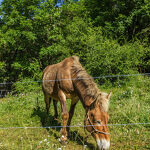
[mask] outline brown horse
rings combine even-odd
[[[93,79],[85,70],[82,66],[79,61],[79,59],[77,56],[73,56],[63,60],[63,61],[57,64],[47,66],[44,71],[43,74],[43,78],[42,87],[44,95],[46,105],[47,113],[49,112],[50,102],[52,97],[54,100],[55,116],[56,118],[58,114],[57,111],[57,107],[56,105],[57,101],[60,101],[62,113],[63,125],[61,135],[62,133],[61,140],[66,142],[69,129],[68,127],[68,133],[65,127],[70,125],[71,124],[71,120],[73,116],[75,107],[79,99],[82,103],[86,113],[85,118],[84,124],[85,124],[87,131],[89,131],[96,141],[97,143],[98,148],[101,149],[105,150],[109,149],[110,143],[110,136],[108,132],[108,125],[107,127],[109,117],[107,113],[108,109],[109,101],[111,94],[107,94],[103,92],[99,91],[99,90],[96,84]],[[66,98],[72,99],[69,114],[67,111],[66,102]]]

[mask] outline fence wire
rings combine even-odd
[[[84,79],[88,80],[92,78],[94,79],[109,78],[123,77],[138,76],[147,76],[145,75],[150,76],[150,73],[144,73],[142,74],[129,74],[115,75],[106,75],[94,77],[88,78],[79,78],[65,79],[50,80],[44,80],[45,83],[46,82],[52,82],[56,81],[69,80],[80,80]],[[39,80],[41,81],[34,81],[20,82],[6,82],[0,83],[0,85],[4,85],[18,83],[32,83],[36,82],[41,83],[43,82],[43,80]]]
[[[68,128],[73,127],[71,128],[80,127],[84,127],[99,126],[128,126],[143,125],[150,125],[150,122],[146,123],[135,123],[121,124],[113,124],[99,125],[85,125],[87,126],[83,125],[79,125],[65,126],[66,127]],[[0,130],[4,129],[2,130],[6,129],[4,130],[9,129],[36,129],[40,128],[38,129],[43,128],[51,129],[54,128],[60,128],[65,127],[63,126],[47,126],[43,127],[0,127]]]

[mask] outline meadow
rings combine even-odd
[[[85,132],[83,127],[71,127],[70,132],[70,137],[67,144],[63,145],[59,142],[60,132],[60,128],[41,128],[47,126],[61,126],[61,113],[60,104],[58,104],[59,109],[59,117],[57,121],[53,119],[54,110],[52,104],[51,106],[49,115],[48,122],[45,121],[46,112],[41,87],[36,88],[38,89],[29,89],[27,93],[27,88],[26,88],[19,93],[14,95],[9,95],[5,97],[0,99],[0,149],[3,150],[70,150],[68,149],[77,150],[92,150],[96,149],[96,144],[93,138],[90,136],[86,140],[86,136],[90,133]],[[111,135],[111,150],[146,150],[150,149],[150,124],[131,124],[134,123],[150,123],[150,82],[149,77],[143,76],[133,77],[132,81],[122,84],[120,80],[115,86],[99,86],[102,91],[108,92],[112,89],[113,94],[110,101],[110,106],[109,113],[110,117],[109,124],[109,131]],[[74,116],[71,125],[74,126],[78,126],[83,125],[85,111],[80,101],[76,107]],[[67,100],[67,106],[69,110],[70,100]]]

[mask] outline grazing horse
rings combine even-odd
[[[97,144],[99,150],[108,150],[110,146],[110,136],[108,132],[108,125],[107,127],[109,117],[107,113],[109,104],[109,100],[112,93],[108,94],[100,91],[97,86],[93,79],[86,71],[82,66],[79,61],[79,59],[77,56],[73,56],[65,59],[61,62],[56,64],[50,65],[45,68],[43,72],[42,85],[43,92],[46,105],[47,112],[48,114],[49,110],[51,98],[54,100],[55,116],[56,118],[58,114],[57,111],[57,101],[60,101],[62,114],[63,126],[62,130],[61,131],[61,141],[64,142],[67,140],[68,132],[69,132],[69,128],[66,129],[66,126],[70,126],[72,117],[73,117],[75,107],[79,99],[83,105],[84,108],[86,113],[85,116],[85,120],[84,122],[86,130],[91,133],[91,134],[94,138],[96,140]],[[67,112],[66,101],[67,98],[72,99],[69,113]]]

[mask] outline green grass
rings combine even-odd
[[[0,150],[47,150],[58,150],[59,148],[67,150],[88,150],[96,148],[96,144],[93,138],[91,136],[86,140],[87,133],[84,132],[84,128],[78,127],[73,127],[70,129],[71,135],[67,145],[61,145],[59,141],[60,133],[60,128],[49,129],[41,128],[28,129],[24,128],[23,129],[17,128],[0,129]],[[150,83],[149,78],[139,77],[135,79],[125,85],[111,88],[103,88],[102,90],[106,92],[112,90],[113,94],[110,103],[110,108],[109,113],[110,117],[109,124],[120,124],[137,123],[141,123],[150,122]],[[9,96],[0,100],[0,128],[15,127],[35,127],[52,126],[56,126],[61,125],[61,113],[60,104],[58,105],[59,115],[59,121],[54,121],[53,118],[54,111],[52,106],[51,106],[48,123],[46,123],[45,119],[46,113],[45,109],[45,105],[42,92],[30,92],[25,94],[21,94],[16,96]],[[111,150],[146,150],[150,149],[150,125],[136,125],[132,126],[129,125],[125,126],[110,126],[109,128],[111,135]],[[83,125],[83,123],[85,112],[83,107],[81,103],[79,102],[76,107],[75,114],[72,121],[72,125]],[[69,110],[70,101],[69,99],[66,104]],[[38,98],[38,104],[36,103]]]

